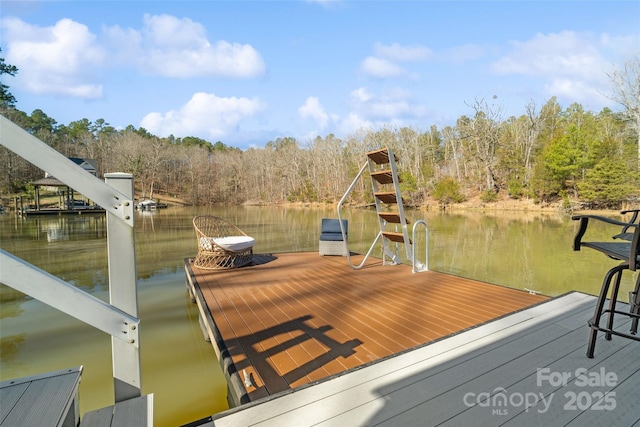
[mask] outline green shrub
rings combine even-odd
[[[513,179],[515,180],[510,180],[508,184],[508,193],[510,197],[516,199],[520,199],[524,194],[524,189],[522,183],[518,180]]]
[[[498,194],[496,191],[492,190],[487,190],[483,192],[481,196],[481,200],[486,203],[494,202],[498,200]]]
[[[587,171],[584,180],[577,185],[580,193],[580,198],[590,203],[595,207],[602,208],[611,208],[618,209],[622,201],[626,199],[637,192],[637,181],[638,175],[636,171],[629,170],[623,163],[605,159],[599,163],[593,168]]]
[[[460,192],[460,186],[458,182],[452,178],[447,177],[436,182],[433,194],[433,196],[436,200],[442,204],[446,205],[452,203],[459,203],[464,201],[465,199],[464,195]]]

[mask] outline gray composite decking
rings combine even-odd
[[[608,342],[599,334],[594,359],[586,358],[588,334],[587,320],[592,316],[596,300],[593,296],[573,292],[549,301],[416,349],[314,384],[287,391],[214,415],[207,426],[290,426],[396,425],[495,426],[534,426],[595,425],[638,426],[640,422],[640,343],[615,336]],[[623,318],[617,322],[626,328]]]
[[[0,382],[0,426],[6,427],[23,426],[50,426],[73,427],[77,425],[79,420],[78,388],[83,367],[78,367],[44,374]]]
[[[116,427],[120,426],[133,427],[149,427],[153,426],[153,393],[150,394],[122,401],[108,407],[103,408],[84,414],[81,423],[79,427]]]
[[[153,425],[153,394],[138,397],[119,402],[114,405],[87,413],[80,419],[78,389],[81,379],[83,367],[77,367],[13,380],[3,381],[0,385],[0,427],[35,427],[46,426],[69,427],[148,427]]]

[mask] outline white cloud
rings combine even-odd
[[[545,81],[544,88],[548,96],[557,96],[570,102],[599,105],[605,105],[609,103],[603,93],[607,92],[609,83],[606,73],[612,68],[611,57],[624,57],[625,51],[633,52],[631,38],[620,38],[616,43],[607,35],[596,36],[592,34],[563,31],[558,33],[544,34],[537,34],[530,40],[523,42],[515,41],[511,43],[512,47],[510,54],[499,59],[491,65],[497,74],[519,74],[539,77]]]
[[[231,43],[221,40],[212,45],[206,38],[205,31],[201,24],[194,22],[187,18],[179,19],[169,15],[155,16],[145,15],[144,20],[145,26],[143,32],[148,38],[147,44],[151,44],[151,54],[148,60],[148,64],[157,71],[166,75],[176,77],[181,77],[193,75],[219,75],[233,77],[253,77],[263,74],[265,67],[262,59],[258,52],[249,45],[236,43]]]
[[[426,116],[426,108],[412,101],[410,91],[399,88],[388,89],[383,94],[375,94],[366,88],[362,87],[351,91],[349,106],[351,111],[342,117],[327,112],[317,97],[308,97],[305,102],[297,111],[302,118],[314,120],[318,126],[318,130],[311,130],[306,133],[306,138],[312,138],[323,132],[337,132],[342,135],[350,134],[364,129],[368,130],[390,126],[405,126],[410,124],[414,119]]]
[[[121,60],[135,62],[144,72],[170,77],[186,78],[197,76],[217,76],[243,78],[261,76],[265,71],[265,64],[260,54],[249,44],[232,43],[222,40],[212,43],[207,38],[205,29],[201,24],[186,18],[181,19],[168,15],[147,15],[143,19],[143,27],[140,31],[115,27],[107,28],[105,32],[112,44],[120,53]]]
[[[329,120],[329,116],[322,105],[320,103],[318,97],[308,97],[303,105],[299,107],[298,111],[301,117],[305,119],[309,118],[315,121],[318,125],[321,130],[326,128],[328,124]]]
[[[374,48],[375,56],[369,56],[362,61],[361,65],[361,69],[365,74],[376,78],[411,77],[417,77],[411,74],[405,69],[397,64],[397,62],[410,62],[423,61],[429,59],[432,55],[432,51],[421,45],[405,46],[395,43],[388,45],[380,43],[375,43]]]
[[[411,96],[409,92],[401,89],[395,89],[387,91],[381,95],[374,95],[364,88],[360,88],[351,92],[351,107],[355,113],[370,120],[397,121],[401,121],[405,118],[412,118],[425,116],[427,112],[425,107],[411,102]]]
[[[124,29],[118,26],[102,27],[102,34],[104,43],[108,50],[112,56],[112,60],[121,64],[139,64],[144,54],[142,46],[142,36],[140,32],[130,28]]]
[[[420,45],[404,46],[397,43],[394,43],[390,45],[385,45],[381,43],[376,43],[374,46],[374,53],[379,57],[393,61],[404,62],[423,61],[429,59],[432,55],[431,50],[426,47]]]
[[[375,57],[369,56],[361,63],[361,68],[365,74],[378,78],[400,77],[407,74],[406,70],[399,66],[387,60]]]
[[[18,67],[19,72],[16,78],[16,83],[37,94],[52,94],[91,99],[102,97],[102,85],[95,82],[95,76],[106,57],[106,52],[97,44],[95,35],[84,25],[68,19],[61,19],[55,25],[48,27],[40,27],[28,24],[18,18],[8,18],[1,21],[7,49],[6,54],[6,61]]]
[[[374,129],[374,124],[370,121],[362,117],[356,113],[352,112],[346,118],[341,121],[339,132],[345,135],[354,133],[361,130],[370,130]]]
[[[244,119],[252,117],[264,110],[265,106],[260,100],[241,97],[219,97],[214,94],[200,92],[193,95],[191,99],[178,110],[172,110],[165,113],[153,112],[146,115],[141,122],[141,125],[152,133],[161,136],[173,135],[177,137],[196,136],[210,140],[217,140],[225,137],[232,133]]]
[[[106,67],[125,66],[136,66],[150,74],[182,78],[198,76],[216,76],[246,78],[259,76],[265,73],[265,64],[260,54],[250,45],[224,41],[208,42],[204,26],[187,18],[181,19],[167,15],[144,15],[142,30],[116,27],[103,27],[99,36],[92,33],[86,25],[67,18],[62,19],[51,26],[32,25],[17,18],[6,18],[1,20],[5,59],[9,63],[18,67],[19,71],[15,78],[15,85],[33,93],[92,99],[103,97],[103,86],[99,81],[100,75]]]
[[[542,76],[557,75],[568,75],[591,79],[596,74],[601,73],[604,62],[598,49],[589,38],[583,37],[574,32],[568,31],[546,35],[538,34],[532,39],[526,42],[512,42],[513,50],[509,56],[501,58],[493,64],[494,70],[499,73],[511,73]]]
[[[365,103],[373,99],[373,95],[368,92],[366,88],[359,88],[351,92],[351,97],[352,103],[359,104]]]
[[[604,94],[604,92],[599,89],[584,82],[571,79],[565,79],[559,78],[553,80],[545,85],[545,90],[548,94],[552,94],[562,99],[568,99],[588,107],[592,105],[606,105],[612,103]]]

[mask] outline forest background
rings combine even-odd
[[[114,129],[103,117],[92,121],[85,118],[64,125],[37,108],[30,115],[16,108],[16,101],[4,83],[0,95],[0,113],[64,155],[96,160],[100,177],[107,172],[126,172],[134,174],[138,196],[196,205],[220,203],[275,204],[291,202],[334,203],[340,199],[366,160],[366,152],[385,147],[391,148],[398,157],[403,196],[408,206],[424,207],[471,203],[477,206],[510,200],[563,208],[614,209],[637,204],[640,196],[640,55],[611,75],[612,96],[623,108],[618,112],[607,109],[594,113],[575,103],[563,109],[554,96],[539,108],[532,102],[524,106],[521,116],[502,117],[501,106],[480,98],[468,105],[471,114],[459,117],[455,124],[439,129],[432,124],[427,131],[404,127],[365,130],[341,139],[331,134],[306,141],[285,137],[266,142],[264,146],[241,150],[218,141],[214,143],[195,137],[158,137],[141,128],[130,125],[123,129]],[[33,181],[43,177],[45,173],[0,145],[0,198],[8,200],[18,195],[33,196]],[[361,180],[352,194],[350,204],[365,205],[373,202],[370,185]],[[0,74],[15,75],[19,70],[0,59]]]

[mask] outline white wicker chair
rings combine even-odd
[[[195,229],[198,248],[198,252],[194,261],[194,266],[201,269],[227,269],[239,267],[246,265],[252,262],[253,258],[253,246],[256,240],[248,236],[238,227],[218,217],[212,216],[196,216],[193,220],[194,229]]]

